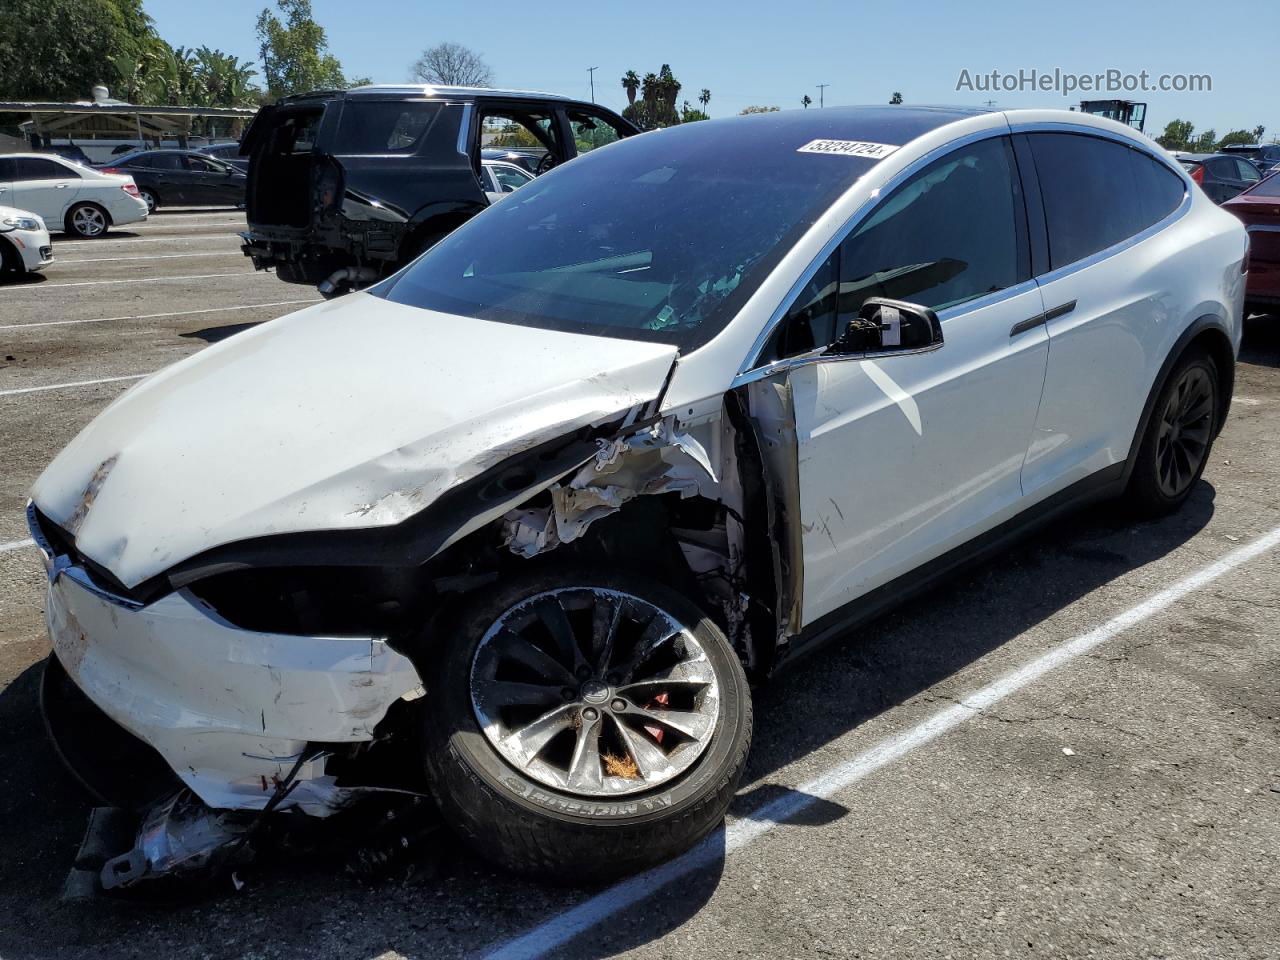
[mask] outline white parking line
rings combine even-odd
[[[142,379],[151,375],[151,371],[143,374],[120,376],[48,385],[0,390],[0,397],[48,391],[85,386]]]
[[[134,261],[145,261],[167,259],[206,257],[232,257],[241,255],[239,249],[230,249],[225,251],[209,252],[198,252],[158,255],[128,256],[100,258],[63,259],[56,261],[62,264]]]
[[[213,308],[207,308],[140,315],[99,318],[45,321],[21,324],[0,325],[0,330],[17,330],[39,327],[88,324],[121,321],[144,320],[264,308],[280,306],[308,304],[323,302],[322,298],[314,298]]]
[[[78,245],[91,245],[95,247],[118,244],[165,243],[192,242],[228,239],[234,238],[239,240],[239,233],[234,232],[216,233],[186,236],[144,237],[135,236],[133,237],[107,238],[95,240],[73,241],[57,241],[55,252],[67,246]]]
[[[125,284],[152,282],[175,282],[230,277],[237,277],[242,279],[255,276],[256,271],[246,270],[241,272],[206,275],[198,275],[171,277],[84,281],[57,283],[44,283],[27,287],[21,292],[54,288],[76,287],[90,285],[102,285]]]
[[[730,855],[881,768],[924,745],[1049,673],[1167,608],[1212,581],[1280,545],[1280,526],[1191,574],[1089,632],[1081,634],[899,734],[883,740],[865,752],[838,765],[707,838],[682,857],[617,884],[482,954],[488,960],[511,960],[540,957],[553,953],[571,940],[696,871]]]
[[[0,554],[22,549],[34,546],[34,541],[29,538],[22,540],[0,543]]]

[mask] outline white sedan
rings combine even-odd
[[[364,291],[259,326],[152,376],[112,404],[56,457],[34,486],[28,517],[51,581],[46,609],[53,645],[43,704],[62,753],[105,798],[118,794],[97,776],[139,782],[158,765],[157,791],[181,789],[248,828],[265,808],[325,815],[357,801],[383,744],[401,744],[450,825],[503,868],[587,884],[653,865],[695,844],[721,821],[745,765],[751,728],[751,688],[800,652],[835,638],[1069,508],[1121,496],[1133,518],[1175,510],[1194,495],[1231,399],[1247,271],[1247,234],[1164,152],[1128,126],[1076,112],[877,107],[804,110],[704,121],[626,139],[550,171],[456,229],[401,271]],[[94,736],[122,727],[136,759],[95,765]],[[173,801],[147,822],[172,826]],[[164,869],[141,848],[129,862]]]
[[[85,238],[96,238],[106,233],[108,228],[146,219],[148,212],[145,205],[131,176],[104,173],[52,154],[32,153],[0,155],[0,202],[34,212],[54,229]]]
[[[52,263],[53,255],[49,233],[42,219],[32,212],[6,206],[0,206],[0,273],[5,274],[35,272]]]

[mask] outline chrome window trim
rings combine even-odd
[[[1251,225],[1246,225],[1246,232],[1250,233],[1255,232],[1280,233],[1280,225],[1260,224],[1255,224]]]
[[[1188,213],[1193,200],[1187,172],[1170,158],[1160,157],[1142,144],[1119,133],[1089,126],[1047,121],[1010,124],[1006,119],[1005,129],[978,131],[947,142],[922,155],[884,184],[857,208],[825,244],[781,300],[752,344],[730,388],[773,375],[781,370],[822,359],[864,359],[860,357],[819,357],[814,352],[756,367],[761,352],[801,292],[824,262],[861,222],[891,192],[930,163],[955,150],[979,141],[1023,133],[1056,132],[1101,137],[1139,151],[1160,163],[1184,183],[1183,201],[1164,218],[1137,234],[1084,259],[1030,279],[1012,288],[938,312],[940,322],[1024,292],[1032,286],[1062,278],[1117,254],[1167,228]]]
[[[474,111],[474,102],[465,102],[462,104],[463,110],[459,130],[457,145],[458,153],[470,159],[469,146],[469,133]]]

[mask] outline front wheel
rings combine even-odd
[[[687,850],[721,822],[743,771],[751,733],[750,695],[742,667],[725,634],[692,603],[663,586],[634,576],[554,568],[513,580],[458,612],[432,656],[439,667],[428,691],[427,768],[444,818],[487,858],[507,869],[571,884],[599,882],[652,866]]]
[[[1141,441],[1127,492],[1128,499],[1139,511],[1149,515],[1159,515],[1176,509],[1187,499],[1207,464],[1219,417],[1218,375],[1214,362],[1206,353],[1196,351],[1181,358],[1170,374],[1153,407],[1151,418]]]

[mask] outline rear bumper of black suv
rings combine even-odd
[[[401,224],[373,224],[340,218],[317,228],[281,228],[250,225],[250,230],[240,233],[242,254],[251,259],[257,270],[275,269],[280,278],[289,282],[317,285],[338,270],[354,267],[369,267],[380,276],[393,272],[398,266],[405,229]]]

